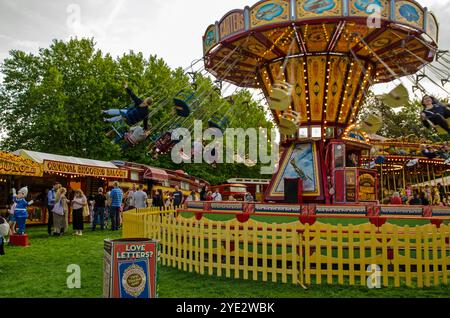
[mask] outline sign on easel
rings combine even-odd
[[[158,298],[158,272],[159,242],[154,240],[142,239],[128,239],[123,240],[105,240],[104,251],[105,251],[104,264],[104,298]]]

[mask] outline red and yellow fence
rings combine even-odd
[[[247,279],[297,284],[315,284],[366,285],[368,279],[376,278],[376,273],[366,271],[371,264],[378,266],[382,286],[401,286],[420,287],[447,284],[450,271],[450,227],[442,224],[440,228],[430,225],[414,227],[403,227],[387,224],[378,229],[372,224],[340,226],[318,223],[311,226],[296,222],[281,224],[270,224],[252,220],[242,223],[235,219],[228,221],[209,221],[206,214],[201,220],[179,216],[173,211],[159,211],[159,209],[148,209],[124,213],[124,237],[129,238],[143,237],[157,239],[161,241],[162,265],[175,267],[180,270],[222,277]]]

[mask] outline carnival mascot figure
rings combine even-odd
[[[25,227],[28,216],[27,207],[33,204],[32,200],[28,202],[26,198],[28,194],[28,187],[22,187],[17,194],[14,188],[12,189],[13,193],[13,200],[16,204],[14,212],[14,216],[16,220],[18,227],[17,234],[21,235],[25,235]]]

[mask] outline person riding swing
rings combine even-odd
[[[421,115],[421,118],[425,126],[430,129],[433,126],[439,126],[443,129],[448,133],[450,133],[450,128],[447,119],[450,118],[450,110],[448,106],[441,103],[435,98],[426,94],[423,98],[422,103],[424,109]]]
[[[127,82],[124,86],[134,103],[134,105],[126,109],[116,109],[104,110],[101,112],[105,115],[111,116],[115,116],[111,118],[104,118],[105,122],[114,123],[123,122],[132,127],[143,121],[143,128],[146,132],[148,129],[148,124],[149,108],[153,103],[153,99],[150,97],[148,97],[143,100],[136,96],[133,91],[129,88]]]

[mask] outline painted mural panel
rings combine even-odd
[[[420,29],[423,29],[424,21],[424,13],[422,8],[413,2],[404,0],[396,1],[396,20],[401,23],[407,24]]]
[[[297,0],[297,20],[302,19],[308,18],[312,18],[324,16],[338,16],[342,15],[342,2],[339,0]]]
[[[353,105],[354,98],[357,92],[357,89],[359,82],[361,76],[362,70],[357,62],[352,62],[349,76],[348,85],[345,90],[340,114],[339,115],[339,123],[345,123],[348,116]]]
[[[275,193],[284,193],[284,178],[296,178],[301,177],[303,180],[304,195],[320,195],[317,154],[314,144],[310,143],[302,144],[293,145],[281,168],[275,185]]]
[[[299,112],[302,116],[302,123],[306,123],[308,120],[306,102],[306,90],[305,77],[306,63],[303,58],[298,58],[293,62],[289,62],[287,67],[288,81],[293,84],[293,98],[294,104],[296,108],[295,110]]]
[[[329,62],[330,72],[330,82],[328,86],[328,90],[327,109],[326,117],[328,122],[334,122],[337,116],[340,101],[343,87],[345,82],[345,78],[348,62],[348,58],[336,57],[331,57]]]
[[[360,25],[353,22],[348,22],[345,27],[343,32],[338,41],[335,47],[335,52],[348,52],[350,44],[353,48],[356,42],[350,43],[352,38],[351,35],[354,34],[358,35],[354,38],[365,38],[367,35],[377,29],[371,29],[364,25]]]
[[[427,23],[426,28],[426,32],[436,43],[438,40],[438,29],[439,31],[438,23],[436,18],[433,13],[428,13]]]
[[[318,24],[316,25],[305,25],[300,28],[304,40],[305,40],[308,52],[321,52],[325,51],[334,33],[336,26],[335,24]]]
[[[326,57],[322,56],[316,56],[308,58],[308,74],[309,96],[309,101],[311,112],[311,121],[316,122],[322,121],[324,98],[325,89],[326,63]]]
[[[204,50],[205,53],[209,51],[211,48],[217,44],[216,33],[216,29],[215,25],[210,25],[207,30],[203,38],[203,42]]]
[[[254,28],[270,24],[285,22],[290,20],[290,6],[289,1],[283,0],[272,0],[257,5],[251,9],[250,14],[250,28]]]
[[[390,0],[350,0],[349,12],[350,16],[371,16],[376,12],[380,12],[382,19],[389,19],[390,13]]]

